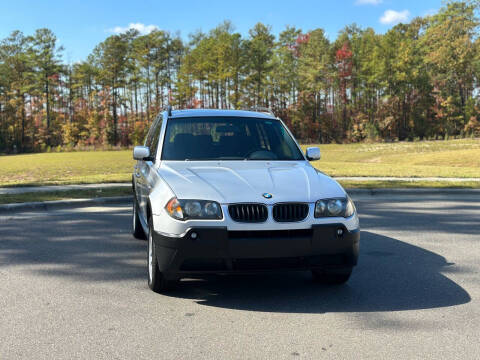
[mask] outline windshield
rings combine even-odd
[[[269,120],[253,118],[235,117],[199,117],[197,118],[184,118],[172,119],[168,121],[162,153],[162,160],[301,160],[305,160],[294,141],[280,121],[275,119]]]

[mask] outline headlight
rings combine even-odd
[[[216,202],[212,201],[198,200],[179,200],[174,197],[169,201],[165,207],[168,214],[172,217],[178,220],[199,219],[213,219],[217,220],[223,218],[222,211],[220,205]]]
[[[348,197],[349,198],[331,199],[325,199],[317,201],[315,205],[315,218],[328,217],[343,217],[347,218],[353,215],[356,210],[352,200]]]

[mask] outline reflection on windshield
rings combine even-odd
[[[199,117],[197,118],[189,118],[171,119],[168,123],[162,153],[162,160],[183,160],[196,161],[219,160],[305,160],[297,146],[280,121],[276,120],[236,117]]]

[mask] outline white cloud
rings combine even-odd
[[[355,4],[358,5],[378,5],[384,2],[383,1],[383,0],[357,0]]]
[[[129,25],[125,27],[117,26],[112,29],[110,29],[110,32],[112,32],[116,34],[124,33],[128,31],[129,30],[133,29],[137,30],[140,34],[144,35],[149,33],[155,30],[159,30],[159,27],[155,25],[146,25],[142,23],[130,23]]]
[[[410,12],[407,10],[400,11],[390,10],[386,10],[383,15],[380,19],[381,24],[397,24],[403,22],[407,22],[410,16]]]

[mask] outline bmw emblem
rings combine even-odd
[[[267,199],[271,199],[273,196],[272,194],[268,193],[263,193],[262,196]]]

